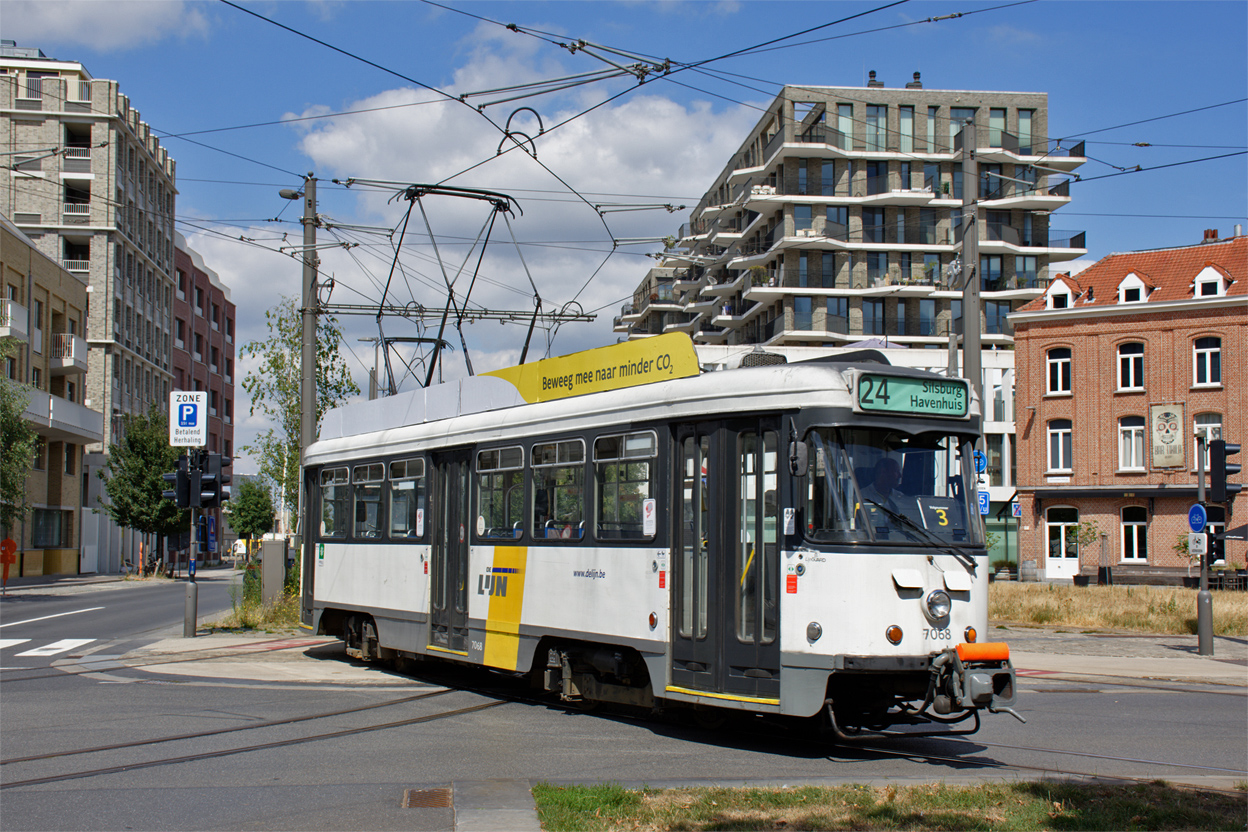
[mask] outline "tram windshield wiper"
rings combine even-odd
[[[914,533],[924,542],[945,553],[950,555],[974,571],[978,568],[973,557],[954,548],[906,515],[867,497],[862,497],[863,501],[879,509],[890,518]]]

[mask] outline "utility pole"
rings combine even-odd
[[[319,260],[316,253],[317,204],[315,176],[311,171],[304,178],[303,194],[284,188],[279,194],[286,199],[303,198],[304,210],[301,221],[303,225],[303,255],[301,321],[301,389],[300,450],[299,454],[300,474],[295,525],[299,529],[299,521],[306,498],[302,481],[302,470],[306,450],[315,439],[316,427],[316,337],[318,306],[318,276]]]
[[[1207,541],[1206,552],[1201,557],[1201,566],[1199,588],[1197,598],[1197,621],[1198,655],[1212,656],[1214,652],[1212,628],[1212,596],[1208,586],[1208,576],[1210,556]],[[1197,445],[1197,501],[1203,508],[1206,500],[1205,477],[1204,478],[1207,440],[1204,430],[1196,433]]]
[[[971,120],[965,123],[961,132],[962,146],[962,210],[963,245],[961,255],[963,263],[963,365],[965,376],[970,380],[981,407],[981,413],[986,420],[986,405],[983,395],[981,343],[980,287],[978,241],[980,227],[978,201],[978,177],[976,153],[977,135],[975,121]]]

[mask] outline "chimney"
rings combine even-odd
[[[869,73],[868,87],[876,88],[880,88],[884,87],[883,82],[876,80],[876,71],[872,69]]]
[[[920,72],[916,71],[913,75],[913,81],[906,84],[906,89],[922,89],[923,87],[920,77]]]
[[[1206,229],[1204,232],[1204,236],[1203,243],[1209,243],[1216,242],[1218,239],[1218,229]]]
[[[1243,235],[1243,230],[1242,224],[1234,224],[1234,236],[1238,237]]]

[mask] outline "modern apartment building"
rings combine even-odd
[[[85,274],[68,272],[59,261],[48,257],[6,217],[0,214],[0,339],[10,339],[16,350],[4,358],[3,375],[7,383],[22,385],[28,400],[23,417],[39,436],[33,470],[26,482],[27,499],[33,510],[17,529],[0,529],[0,535],[18,543],[17,576],[95,572],[97,552],[93,546],[84,546],[81,522],[88,490],[83,448],[103,440],[103,417],[87,394],[85,381],[88,367],[85,333],[89,298]]]
[[[166,408],[172,377],[171,352],[174,252],[175,164],[115,82],[93,78],[80,62],[49,59],[38,49],[16,47],[11,41],[0,43],[0,147],[10,171],[0,179],[0,208],[40,251],[87,281],[92,298],[84,329],[89,347],[85,396],[105,415],[104,437],[90,445],[85,465],[91,474],[103,464],[107,445],[118,440],[122,415],[147,412],[153,404]],[[139,540],[130,532],[112,527],[106,518],[86,534],[99,540],[99,572],[114,572],[137,555]],[[92,488],[98,497],[98,481],[91,477]]]
[[[1018,443],[1021,564],[1046,580],[1069,580],[1078,575],[1097,575],[1100,567],[1137,572],[1185,574],[1190,562],[1176,546],[1187,538],[1189,508],[1197,501],[1197,435],[1248,445],[1248,239],[1237,229],[1234,237],[1220,241],[1212,230],[1203,244],[1110,255],[1075,277],[1058,276],[1043,294],[1013,314],[1019,408]],[[1226,561],[1244,567],[1245,543],[1227,540]],[[1080,551],[1076,534],[1083,523],[1094,525],[1097,538]],[[1244,496],[1239,497],[1231,526],[1242,526]]]
[[[815,347],[831,351],[868,342],[907,366],[944,370],[949,336],[961,334],[964,275],[979,281],[987,443],[991,528],[1000,522],[1003,550],[1009,548],[1013,530],[1013,363],[1010,313],[1041,294],[1060,265],[1086,254],[1084,233],[1057,229],[1052,213],[1070,202],[1068,182],[1049,181],[1084,164],[1082,144],[1064,148],[1049,140],[1047,94],[925,89],[918,74],[902,87],[888,88],[872,74],[866,88],[785,86],[712,184],[615,321],[615,331],[634,339],[672,331],[688,331],[702,355],[764,348]],[[977,181],[963,183],[963,127],[975,123]],[[978,262],[974,271],[962,269],[964,232],[978,211]],[[894,354],[896,347],[912,351],[904,359]],[[1016,550],[995,554],[1016,559]]]

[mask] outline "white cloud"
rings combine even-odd
[[[96,0],[5,0],[3,7],[5,38],[17,41],[19,46],[42,47],[46,44],[61,46],[83,46],[102,51],[122,50],[156,42],[170,35],[185,36],[205,33],[209,23],[198,5],[177,0],[113,0],[107,3]]]
[[[524,255],[521,261],[502,217],[497,219],[471,295],[472,305],[527,312],[533,308],[530,274],[548,311],[559,309],[578,295],[576,309],[599,310],[595,323],[566,324],[555,337],[540,328],[533,334],[528,360],[614,343],[612,319],[654,262],[636,254],[658,251],[662,245],[621,246],[603,266],[614,239],[673,235],[757,119],[757,111],[742,105],[717,112],[707,101],[682,104],[667,98],[661,80],[541,136],[531,113],[516,117],[512,126],[533,136],[541,164],[519,150],[496,156],[502,135],[473,109],[454,102],[395,107],[433,99],[429,90],[388,89],[343,109],[394,108],[293,126],[319,180],[319,212],[328,222],[396,227],[409,203],[392,199],[402,187],[380,190],[358,185],[344,191],[327,180],[352,178],[435,184],[485,159],[487,163],[447,184],[511,193],[524,213],[509,218]],[[239,345],[266,337],[264,313],[280,295],[297,295],[301,286],[299,261],[263,253],[230,240],[200,235],[189,242],[233,290]],[[568,73],[525,39],[487,29],[464,47],[465,64],[454,74],[456,89],[482,89]],[[381,235],[322,227],[317,241],[349,240],[361,243],[356,249],[321,249],[322,272],[335,278],[330,303],[376,304],[390,275],[393,241]],[[468,248],[491,215],[490,203],[440,196],[422,198],[444,267],[453,280],[462,265],[455,292],[461,300],[476,270],[477,254]],[[440,311],[445,303],[444,281],[418,207],[410,217],[400,271],[392,280],[388,301]],[[462,328],[475,371],[479,373],[518,362],[527,332],[527,319],[514,322],[478,321]],[[378,336],[375,317],[342,316],[344,349],[358,385],[366,391],[373,346],[358,339]],[[574,96],[504,105],[489,115],[500,124],[514,108],[527,104],[540,112],[547,130],[611,93],[597,87]],[[609,202],[684,203],[686,210],[608,213],[604,221],[542,165],[596,204]],[[235,446],[246,445],[268,426],[248,413],[240,380],[255,367],[244,361],[238,366]],[[463,350],[452,320],[444,336],[453,348],[441,358],[442,378],[448,380],[467,374]],[[423,326],[390,316],[383,321],[385,336],[435,336],[438,320],[430,317]],[[255,228],[247,236],[272,239],[272,228]],[[241,474],[255,468],[245,457],[239,461]],[[400,378],[406,373],[397,355],[393,363]],[[401,389],[418,386],[409,372]]]

